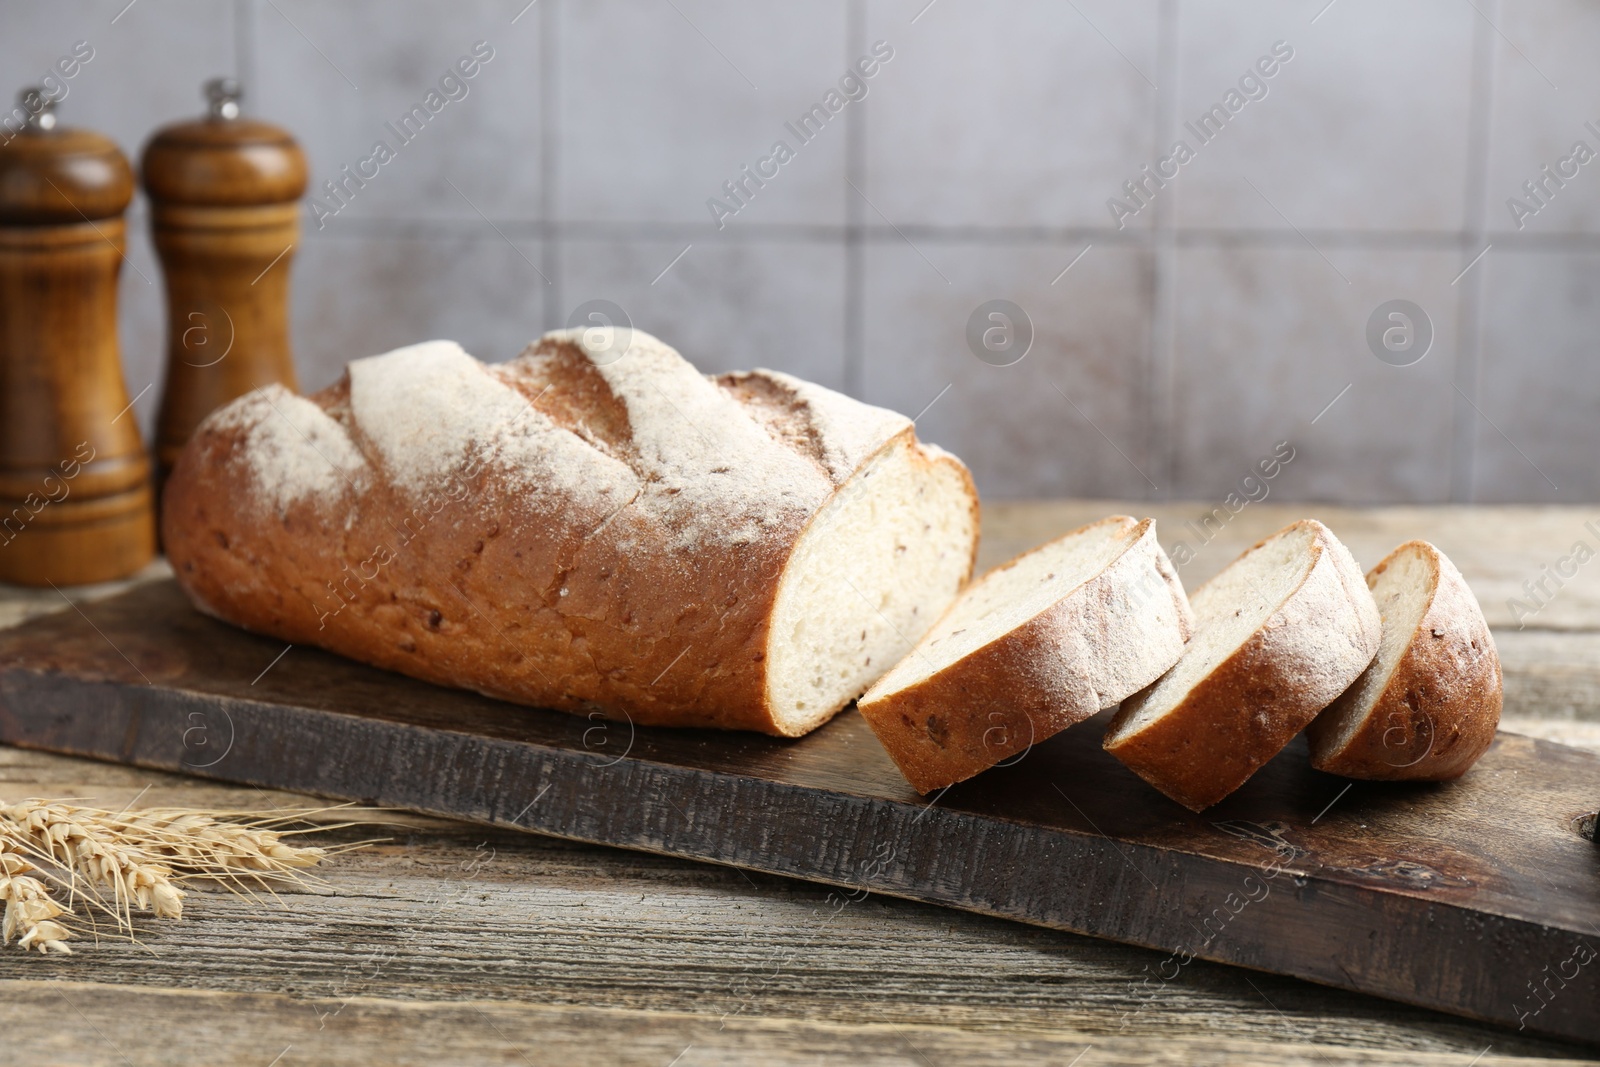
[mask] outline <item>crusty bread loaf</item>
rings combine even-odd
[[[1379,613],[1354,558],[1323,524],[1301,519],[1254,546],[1194,593],[1195,633],[1178,664],[1152,686],[1124,702],[1108,728],[1103,746],[1163,793],[1197,812],[1213,805],[1244,783],[1359,676],[1379,650]]]
[[[268,386],[217,411],[196,431],[165,488],[163,535],[177,578],[200,609],[246,628],[436,682],[531,705],[625,717],[644,724],[741,728],[794,737],[825,722],[900,658],[948,606],[972,571],[978,506],[968,471],[950,455],[916,440],[910,420],[779,373],[759,371],[706,378],[669,347],[637,330],[619,359],[616,338],[564,330],[546,336],[509,364],[485,367],[450,342],[432,342],[351,363],[342,381],[308,399]]]
[[[1145,686],[1176,662],[1190,633],[1193,619],[1182,586],[1156,539],[1153,520],[1115,516],[1081,528],[992,570],[968,588],[920,643],[859,701],[859,709],[913,787],[924,794],[970,777],[1091,716]]]
[[[1502,706],[1502,675],[1496,647],[1477,600],[1454,564],[1432,544],[1415,539],[1398,547],[1366,576],[1382,617],[1381,650],[1355,683],[1307,727],[1313,765],[1320,770],[1353,778],[1385,780],[1441,780],[1461,776],[1493,742]]]

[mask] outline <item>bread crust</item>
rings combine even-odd
[[[1198,813],[1228,796],[1277,753],[1359,676],[1379,650],[1380,613],[1348,551],[1319,521],[1302,520],[1257,543],[1239,559],[1298,528],[1313,530],[1310,550],[1314,558],[1302,580],[1249,638],[1191,689],[1163,716],[1137,730],[1130,727],[1153,692],[1151,687],[1125,701],[1108,727],[1103,746],[1158,790]]]
[[[1033,745],[1113,704],[1159,676],[1178,658],[1192,628],[1192,615],[1179,579],[1156,539],[1153,520],[1114,516],[1063,535],[1069,537],[1108,523],[1120,527],[1127,546],[1109,566],[1036,616],[913,685],[877,698],[870,689],[857,706],[911,785],[923,795],[955,783],[1027,751]]]
[[[1392,674],[1354,732],[1340,745],[1341,724],[1355,709],[1359,686],[1353,686],[1312,723],[1307,731],[1314,768],[1352,778],[1376,780],[1446,780],[1463,775],[1492,744],[1503,705],[1502,672],[1497,650],[1478,601],[1453,563],[1430,542],[1415,540],[1399,546],[1367,575],[1369,588],[1403,552],[1418,553],[1431,564],[1435,585],[1429,602]],[[1380,669],[1376,661],[1367,670]]]
[[[306,399],[261,390],[213,414],[193,435],[164,490],[163,538],[178,581],[199,609],[246,629],[322,649],[438,684],[469,689],[513,702],[660,725],[785,732],[768,702],[766,667],[772,611],[784,571],[809,522],[859,470],[891,449],[905,450],[917,466],[959,470],[970,493],[971,477],[956,458],[918,444],[909,420],[767,371],[705,380],[653,338],[634,333],[671,380],[750,424],[736,428],[794,471],[804,491],[737,500],[738,515],[677,506],[704,481],[678,489],[675,469],[635,479],[637,435],[614,377],[605,380],[568,333],[549,335],[509,364],[479,369],[518,394],[556,446],[617,475],[616,486],[552,485],[505,461],[465,462],[439,483],[408,489],[352,413],[351,377]],[[252,429],[290,404],[348,435],[355,458],[323,492],[274,501],[250,471]],[[756,533],[727,539],[734,518]],[[667,427],[692,438],[697,426]]]

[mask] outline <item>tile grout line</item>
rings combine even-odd
[[[859,198],[845,195],[846,221],[843,239],[845,258],[843,306],[843,392],[857,399],[865,399],[865,247],[862,238],[863,208]],[[864,99],[847,113],[845,168],[848,182],[854,182],[858,188],[866,186],[866,144],[869,100]],[[846,66],[865,49],[865,0],[848,0],[844,40]]]
[[[1456,387],[1452,413],[1449,494],[1451,503],[1469,503],[1473,500],[1479,436],[1474,403],[1480,392],[1485,281],[1492,264],[1486,262],[1464,276],[1457,317],[1457,358],[1453,376]],[[1488,180],[1497,52],[1491,21],[1498,17],[1498,0],[1487,0],[1490,18],[1474,20],[1474,50],[1469,103],[1468,154],[1462,227],[1466,240],[1462,259],[1475,255],[1488,236]]]
[[[558,0],[548,0],[540,6],[538,19],[540,78],[540,180],[539,203],[542,271],[549,283],[540,287],[543,317],[546,330],[564,326],[561,313],[564,282],[563,266],[565,249],[562,237],[562,228],[553,224],[559,210],[560,126],[558,50],[559,16]]]
[[[1146,459],[1164,489],[1154,492],[1161,500],[1170,498],[1177,465],[1176,400],[1176,241],[1175,206],[1181,189],[1173,188],[1173,196],[1156,199],[1153,239],[1150,350],[1143,385],[1147,396]],[[1165,138],[1172,135],[1176,120],[1179,65],[1177,46],[1179,23],[1178,0],[1161,0],[1157,28],[1157,71],[1164,89],[1157,88],[1153,120],[1154,158],[1160,158]]]
[[[709,241],[703,223],[676,222],[577,220],[550,223],[536,218],[503,219],[491,216],[492,225],[513,236],[558,236],[567,241],[705,242],[707,246],[747,243],[812,243],[837,246],[849,235],[846,225],[751,222]],[[1302,232],[1324,248],[1403,252],[1461,251],[1463,264],[1492,241],[1495,258],[1520,254],[1600,254],[1600,232],[1527,234],[1514,231],[1366,231],[1310,229]],[[1085,242],[1153,250],[1157,245],[1153,231],[1132,232],[1092,226],[1029,229],[908,223],[896,228],[864,222],[856,228],[863,243],[903,244],[906,238],[937,244],[1011,247],[1020,244],[1050,246],[1077,253]],[[381,239],[453,240],[498,235],[484,232],[482,218],[353,218],[336,232],[305,234],[306,240]],[[1169,228],[1174,248],[1305,249],[1305,237],[1291,230],[1173,228]]]

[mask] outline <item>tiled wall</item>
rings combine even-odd
[[[1296,455],[1270,487],[1277,498],[1381,502],[1594,500],[1600,490],[1600,161],[1581,167],[1519,231],[1505,201],[1581,140],[1600,153],[1600,7],[1580,0],[804,0],[455,0],[134,0],[46,3],[0,0],[0,86],[22,87],[80,38],[96,49],[62,106],[63,120],[108,131],[132,154],[155,125],[197,112],[202,79],[235,72],[248,83],[248,110],[293,129],[308,151],[316,184],[369,154],[374,140],[480,39],[495,50],[480,75],[322,229],[310,220],[294,263],[294,337],[305,386],[329,383],[345,360],[430,336],[454,337],[484,359],[503,360],[587,299],[608,298],[706,369],[773,365],[916,415],[922,432],[968,459],[986,496],[1222,497],[1283,439]],[[159,277],[137,203],[122,334],[131,393],[157,379],[161,354]],[[991,298],[1019,304],[1034,327],[1032,350],[1010,367],[979,361],[966,341],[969,315]],[[1419,363],[1391,367],[1368,349],[1368,317],[1390,299],[1415,301],[1432,321],[1433,346]],[[808,144],[786,130],[879,40],[894,53]],[[795,153],[719,230],[706,203],[781,138]],[[1106,202],[1182,137],[1194,156],[1119,227]],[[1239,108],[1206,144],[1186,128],[1217,103]]]

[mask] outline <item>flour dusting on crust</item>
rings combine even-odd
[[[212,432],[245,431],[243,453],[261,497],[279,511],[306,497],[338,496],[354,482],[358,488],[365,486],[369,467],[342,426],[315,403],[293,393],[278,383],[257,389],[213,413],[202,426]]]
[[[527,414],[528,405],[484,372],[483,366],[453,341],[429,341],[348,363],[352,425],[372,445],[389,476],[400,486],[418,493],[429,491],[465,463],[474,447],[480,447],[499,424],[513,425]]]
[[[357,431],[372,445],[395,484],[417,495],[439,490],[451,478],[486,464],[518,488],[529,492],[528,502],[555,505],[563,498],[580,497],[598,506],[627,499],[637,492],[637,480],[626,466],[553,423],[533,402],[451,341],[432,341],[349,363],[351,420]]]
[[[337,494],[358,477],[363,489],[374,465],[400,491],[419,496],[441,491],[455,478],[487,468],[526,505],[542,512],[612,513],[626,504],[639,521],[665,530],[672,549],[690,551],[707,545],[744,546],[801,526],[866,460],[912,424],[903,417],[777,372],[762,371],[714,379],[701,374],[672,348],[638,330],[623,358],[586,346],[584,330],[549,333],[517,362],[488,368],[451,341],[429,341],[348,364],[348,406],[338,418],[278,385],[258,391],[218,413],[213,424],[247,433],[245,453],[263,497],[280,510],[305,496]],[[567,427],[540,409],[540,394],[527,395],[543,363],[575,352],[585,359],[626,415],[626,441],[606,444],[582,426]],[[730,382],[766,389],[763,398],[743,400]]]
[[[799,417],[806,421],[811,441],[820,451],[820,461],[836,486],[841,485],[889,440],[913,426],[911,419],[897,412],[866,404],[822,386],[777,371],[758,369],[738,377],[765,379],[788,393]]]
[[[833,490],[833,484],[814,463],[773,438],[738,401],[664,343],[641,331],[632,330],[630,347],[623,356],[586,346],[586,331],[579,329],[547,333],[543,342],[573,346],[591,360],[612,395],[625,406],[631,435],[629,463],[644,485],[634,507],[658,518],[672,534],[672,548],[687,549],[709,544],[752,544],[778,531],[803,524]]]

